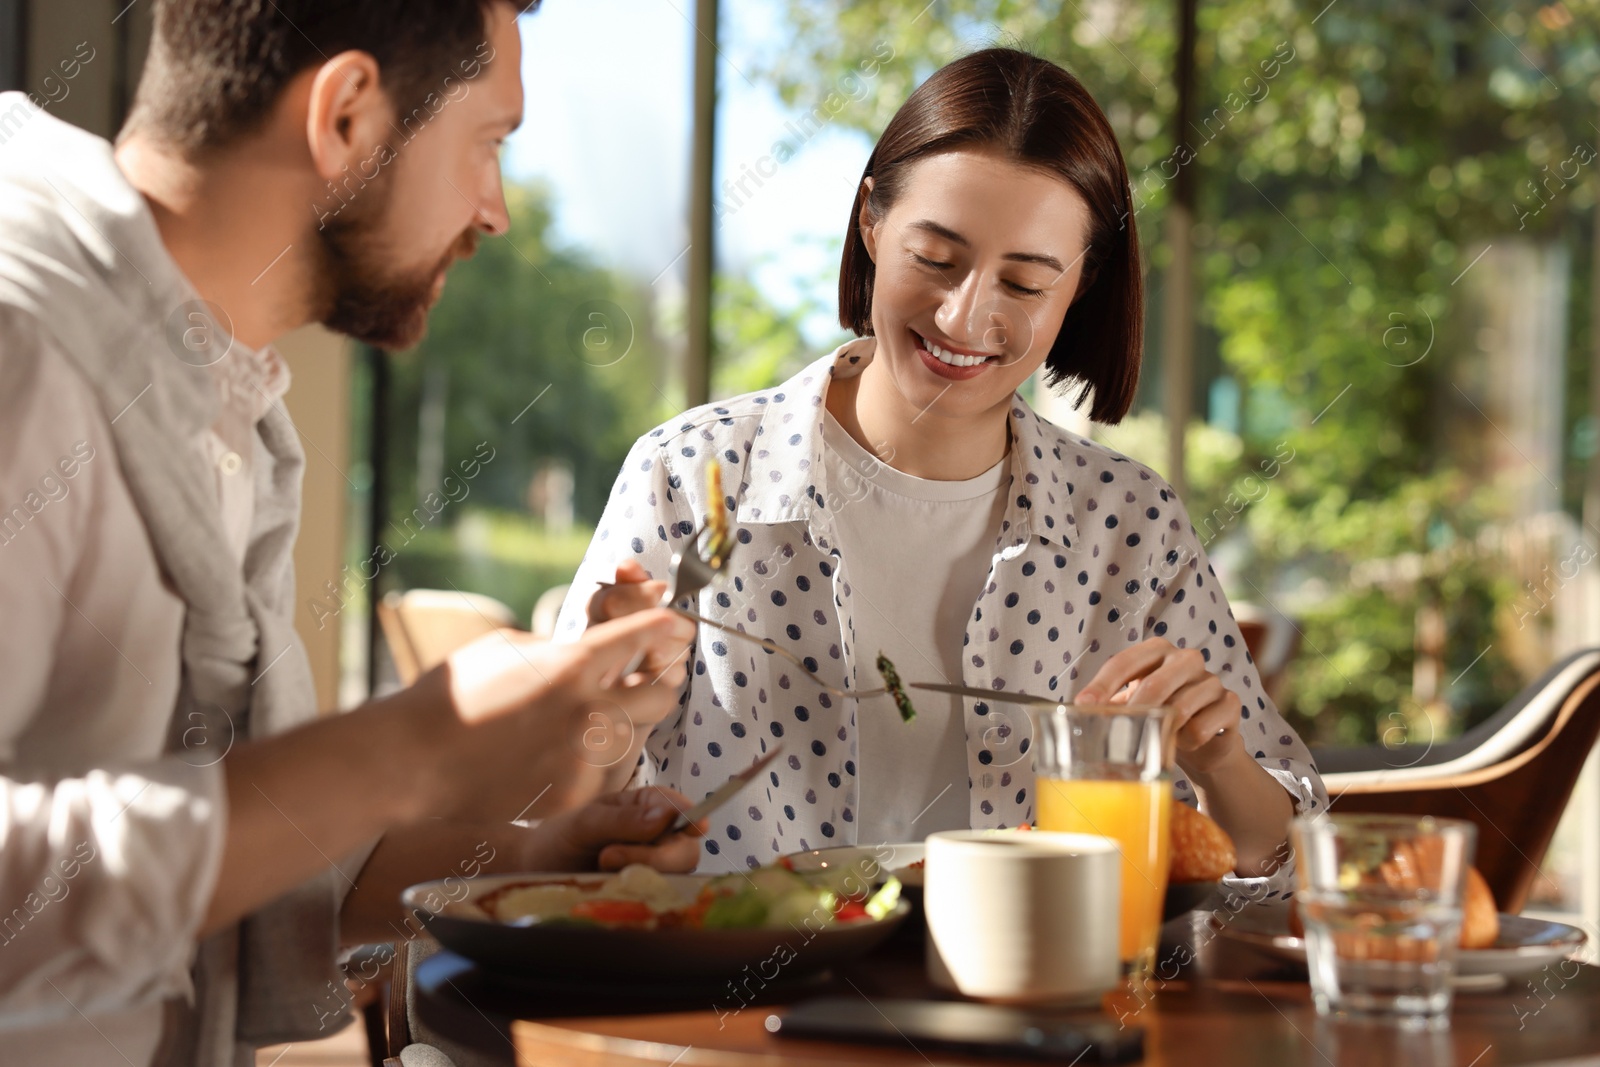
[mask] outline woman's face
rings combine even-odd
[[[1047,359],[1075,293],[1082,270],[1090,215],[1078,192],[1057,176],[1018,164],[986,148],[967,148],[931,156],[913,165],[892,208],[875,223],[859,219],[866,247],[876,267],[871,320],[879,344],[877,357],[901,396],[916,410],[956,417],[977,414],[1002,404]]]

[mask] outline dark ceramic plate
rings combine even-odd
[[[903,900],[892,913],[880,920],[810,926],[727,930],[679,928],[643,930],[560,923],[515,925],[499,922],[477,903],[502,887],[552,881],[603,882],[608,875],[510,874],[469,880],[451,879],[414,885],[403,892],[401,901],[426,923],[428,931],[450,950],[490,970],[545,979],[556,973],[580,981],[650,984],[670,980],[719,983],[732,979],[749,967],[757,973],[779,970],[788,978],[798,978],[865,955],[886,940],[905,919],[911,907]],[[691,898],[710,876],[665,875]]]

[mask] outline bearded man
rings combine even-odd
[[[45,115],[20,94],[0,94],[0,599],[0,1036],[6,1064],[251,1064],[256,1046],[326,1035],[338,942],[392,939],[401,928],[397,890],[412,881],[497,869],[615,867],[634,859],[687,870],[698,844],[684,833],[654,844],[685,801],[663,789],[600,797],[606,772],[586,759],[581,735],[596,714],[647,728],[671,709],[691,626],[663,611],[643,611],[597,626],[577,645],[550,646],[515,634],[494,635],[464,649],[409,689],[342,715],[318,718],[306,656],[293,628],[291,549],[298,524],[303,450],[281,399],[290,382],[273,339],[313,321],[387,349],[417,342],[450,265],[508,226],[497,156],[522,114],[517,8],[503,0],[157,0],[153,45],[126,128],[114,146]],[[222,735],[240,739],[218,761]]]

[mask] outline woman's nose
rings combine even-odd
[[[1033,326],[1027,316],[1019,314],[1012,301],[1007,300],[997,284],[989,284],[982,273],[974,271],[965,276],[960,284],[949,289],[942,305],[935,316],[936,325],[953,341],[965,347],[992,353],[1011,351],[1020,340],[1025,344],[1031,340]]]
[[[982,332],[983,326],[976,320],[981,300],[981,278],[976,272],[969,272],[958,285],[949,289],[944,301],[935,316],[936,325],[955,343],[969,347],[978,347],[980,343],[974,338]]]

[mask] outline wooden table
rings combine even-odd
[[[1167,925],[1154,986],[1142,996],[1123,991],[1106,997],[1103,1017],[1146,1028],[1146,1063],[1152,1067],[1315,1064],[1333,1067],[1402,1064],[1406,1067],[1494,1067],[1600,1055],[1600,969],[1568,963],[1493,992],[1458,993],[1449,1030],[1407,1034],[1392,1027],[1319,1019],[1312,1006],[1303,970],[1214,933],[1199,915]],[[765,1020],[788,1003],[818,995],[946,999],[924,977],[920,927],[901,932],[881,951],[814,983],[747,999],[686,994],[680,1003],[620,1003],[616,994],[519,988],[481,972],[460,957],[442,952],[417,969],[417,1012],[436,1031],[482,1051],[487,1060],[522,1067],[642,1067],[646,1065],[685,1067],[846,1067],[898,1064],[976,1065],[986,1061],[915,1048],[824,1043],[777,1038],[766,1030]]]

